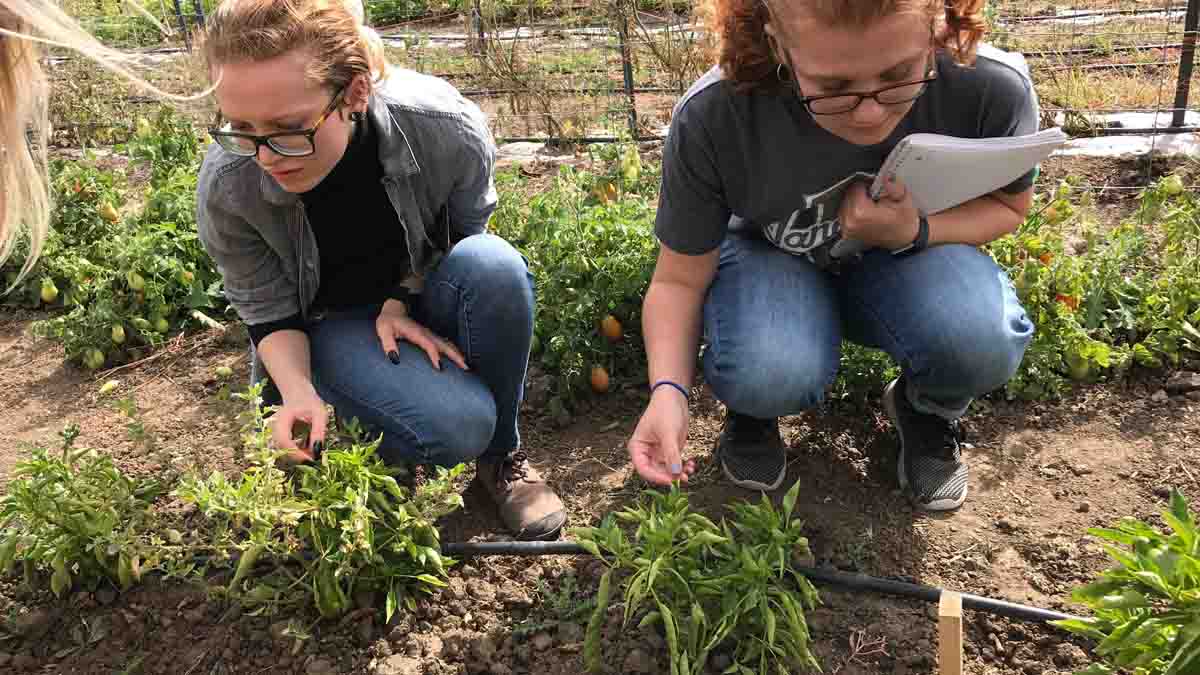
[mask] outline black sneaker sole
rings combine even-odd
[[[895,401],[895,397],[904,394],[895,391],[896,385],[901,380],[897,379],[892,381],[885,387],[882,398],[886,412],[894,427],[899,441],[899,454],[897,471],[900,488],[911,497],[917,507],[927,511],[936,512],[950,511],[958,509],[965,501],[968,494],[969,486],[964,486],[959,499],[943,499],[926,502],[919,501],[911,492],[906,470],[906,458],[905,445]]]

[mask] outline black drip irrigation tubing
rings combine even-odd
[[[935,587],[827,569],[796,566],[792,568],[813,582],[852,591],[877,593],[915,599],[933,603],[939,601],[945,589]],[[484,542],[444,543],[441,548],[444,555],[461,558],[499,555],[518,556],[562,555],[591,555],[578,544],[564,541],[537,542],[509,541],[505,542]],[[1020,620],[1048,624],[1052,621],[1079,619],[1083,618],[1059,612],[966,593],[961,593],[963,607]]]

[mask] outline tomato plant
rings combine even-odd
[[[33,275],[7,301],[50,307],[56,315],[33,326],[36,333],[63,342],[69,358],[93,370],[128,360],[163,342],[170,332],[190,330],[210,324],[209,314],[225,309],[218,272],[199,242],[195,221],[196,173],[199,161],[199,140],[185,119],[166,109],[152,120],[139,120],[137,133],[123,149],[130,154],[134,166],[149,169],[150,180],[140,198],[129,196],[127,179],[93,156],[77,161],[56,161],[52,167],[55,208],[50,237]],[[10,284],[21,264],[19,253],[5,268]]]
[[[1089,194],[1077,194],[1067,181],[1050,194],[1038,194],[1029,217],[1015,233],[990,244],[987,249],[1011,277],[1016,292],[1036,330],[1019,372],[1005,387],[1010,398],[1035,399],[1059,397],[1071,381],[1093,381],[1122,374],[1131,367],[1158,368],[1179,364],[1185,353],[1199,346],[1187,333],[1200,317],[1200,219],[1200,199],[1176,189],[1169,179],[1143,191],[1138,210],[1125,221],[1101,232]],[[1082,251],[1067,251],[1064,240],[1067,231],[1083,235]],[[1155,237],[1155,227],[1166,236]]]

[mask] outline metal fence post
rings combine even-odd
[[[193,23],[202,30],[205,27],[206,19],[202,0],[193,0],[194,15],[193,19]]]
[[[173,0],[174,9],[179,26],[181,32],[187,49],[190,53],[192,49],[190,34],[187,23],[184,17],[181,6],[181,0]]]
[[[485,48],[485,33],[482,13],[481,0],[474,0],[473,4],[471,21],[473,31],[477,40],[477,48],[481,53]]]
[[[1184,126],[1190,91],[1190,82],[1193,72],[1196,52],[1197,34],[1200,27],[1200,0],[1189,0],[1186,15],[1179,70],[1172,122],[1172,127],[1180,127]]]
[[[633,75],[631,50],[629,42],[629,18],[626,10],[629,4],[624,0],[615,0],[614,7],[616,14],[615,19],[618,32],[623,72],[624,87],[628,108],[628,123],[632,141],[637,141],[639,137]]]

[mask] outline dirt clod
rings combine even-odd
[[[58,619],[57,613],[44,607],[39,607],[19,616],[14,620],[13,628],[16,633],[27,640],[34,641],[40,639],[48,633]]]
[[[105,586],[98,589],[95,594],[95,598],[98,603],[102,605],[109,605],[113,603],[117,597],[117,592],[110,587]]]
[[[530,640],[534,648],[538,651],[544,651],[553,646],[554,640],[547,632],[539,632]]]
[[[626,657],[623,663],[623,672],[630,673],[650,673],[655,672],[656,666],[653,658],[641,649],[633,649]]]
[[[423,672],[421,660],[403,655],[394,655],[377,664],[374,670],[375,675],[419,675]]]
[[[1058,645],[1054,653],[1054,663],[1060,667],[1067,668],[1075,668],[1084,665],[1088,662],[1088,656],[1079,646],[1067,643],[1063,643]]]
[[[306,675],[335,675],[337,671],[329,660],[321,658],[317,658],[309,662],[305,669]]]
[[[467,585],[467,589],[471,596],[481,601],[488,602],[495,600],[496,594],[496,589],[492,586],[484,581],[476,578],[469,581]]]
[[[1165,386],[1165,391],[1170,395],[1179,395],[1198,390],[1200,390],[1200,373],[1181,372],[1175,374],[1170,378]]]

